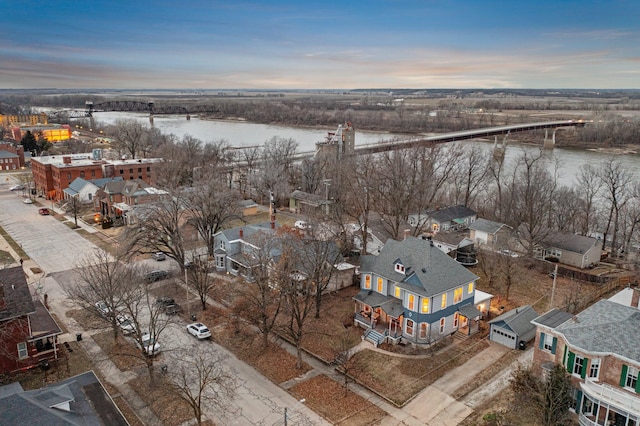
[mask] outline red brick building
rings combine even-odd
[[[25,166],[24,151],[23,146],[11,143],[0,143],[0,170],[16,170],[21,168]]]
[[[125,180],[139,179],[153,186],[155,179],[154,169],[163,159],[151,159],[116,160],[112,161],[103,159],[98,149],[97,150],[91,153],[35,157],[31,160],[34,184],[38,193],[49,199],[60,200],[64,197],[63,191],[77,178],[88,180],[117,177],[121,177]]]
[[[46,360],[58,359],[58,347],[57,336],[63,332],[41,302],[32,298],[22,266],[0,269],[0,373],[4,374],[34,367]]]

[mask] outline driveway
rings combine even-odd
[[[98,248],[52,216],[42,216],[38,214],[38,204],[27,205],[22,202],[22,197],[8,190],[8,185],[0,188],[0,224],[5,230],[23,249],[31,259],[23,266],[37,266],[45,272],[44,277],[30,283],[35,293],[48,295],[48,303],[52,312],[67,326],[70,335],[61,336],[61,340],[70,340],[77,332],[84,332],[77,323],[66,316],[66,312],[72,309],[77,309],[77,305],[66,296],[62,288],[66,281],[73,279],[73,270],[79,260],[88,255]],[[283,424],[285,407],[289,409],[289,421],[296,424],[311,425],[324,425],[328,423],[289,394],[283,389],[269,381],[252,368],[239,360],[231,353],[209,341],[201,342],[194,339],[184,329],[185,323],[177,323],[164,332],[161,338],[162,350],[169,352],[173,349],[191,347],[202,344],[228,355],[226,362],[235,371],[240,387],[232,407],[220,414],[206,412],[218,424],[241,425],[266,425]],[[110,366],[105,377],[127,375]],[[146,261],[148,267],[169,266],[171,262]],[[124,383],[123,379],[114,377],[113,382],[117,385]],[[171,265],[168,269],[172,269],[178,265]],[[90,350],[95,353],[95,347]]]

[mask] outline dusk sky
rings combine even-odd
[[[640,88],[640,1],[592,0],[573,1],[557,0],[442,0],[294,1],[274,0],[200,1],[132,0],[126,1],[0,0],[0,89],[45,88],[135,88],[237,89],[474,88]]]

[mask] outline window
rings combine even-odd
[[[17,344],[18,356],[19,359],[24,359],[28,357],[27,343],[25,342],[21,342]]]
[[[468,284],[468,294],[469,294],[473,293],[474,287],[474,283],[472,282]]]
[[[395,266],[395,271],[403,274],[405,273],[405,269],[404,265],[400,264],[401,263],[396,263]]]
[[[624,387],[636,390],[635,389],[638,384],[638,375],[639,371],[635,368],[630,366],[623,365],[623,369]]]
[[[141,173],[142,172],[142,168],[138,168],[138,173]]]
[[[148,172],[150,172],[150,167],[147,167],[146,170]]]
[[[129,171],[130,174],[133,174],[133,168],[130,168]]]
[[[405,333],[409,335],[413,336],[414,332],[414,322],[411,320],[407,319],[406,324]]]
[[[124,170],[122,169],[119,170],[119,171],[121,175],[124,174]]]
[[[423,339],[428,337],[428,323],[420,323],[420,327],[419,331],[420,335],[420,338],[424,338]]]
[[[225,244],[224,240],[220,240],[220,248],[223,250],[225,250]]]
[[[396,298],[400,298],[401,296],[401,288],[399,286],[395,286],[395,296]]]
[[[457,311],[454,315],[454,320],[453,325],[454,329],[458,327],[459,319],[459,314]]]
[[[441,308],[444,309],[447,307],[447,295],[445,292],[443,295],[442,293]]]
[[[415,309],[415,297],[413,294],[409,294],[408,297],[408,309],[412,311]]]
[[[463,289],[464,288],[460,287],[454,290],[454,303],[458,303],[462,301],[463,293]]]
[[[383,280],[380,276],[378,279],[377,277],[377,292],[382,293],[383,293]]]
[[[91,176],[94,177],[96,176],[96,171],[94,170],[91,171]]]
[[[364,288],[367,289],[371,289],[371,275],[366,274],[364,277]]]
[[[67,173],[67,177],[70,181],[71,177],[71,173]]]
[[[80,177],[83,178],[85,177],[85,172],[83,171],[80,172]]]
[[[578,355],[575,355],[574,363],[573,368],[573,374],[578,376],[582,376],[585,368],[584,363],[585,365],[584,358]]]
[[[440,330],[439,328],[440,334],[443,334],[445,330],[445,319],[444,317],[440,319]]]
[[[421,312],[424,313],[429,313],[429,298],[427,297],[423,297],[422,300]]]
[[[216,267],[220,269],[224,269],[225,265],[225,257],[221,255],[217,255],[219,256],[216,256]]]
[[[591,362],[589,372],[589,377],[591,378],[598,379],[600,363],[600,359],[592,359]]]

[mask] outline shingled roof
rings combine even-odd
[[[555,330],[563,335],[570,345],[584,350],[588,352],[605,353],[613,353],[636,362],[640,362],[640,311],[636,308],[622,305],[604,298],[570,319],[555,327]]]
[[[36,309],[31,295],[28,286],[22,266],[17,266],[0,269],[0,321],[11,319],[34,313]]]
[[[402,241],[388,240],[377,256],[368,255],[361,258],[361,269],[363,273],[371,272],[399,283],[400,287],[424,296],[433,296],[462,285],[467,284],[479,278],[429,242],[431,241],[413,237],[409,237]],[[405,268],[405,274],[400,273],[395,270],[395,263],[401,263]]]

